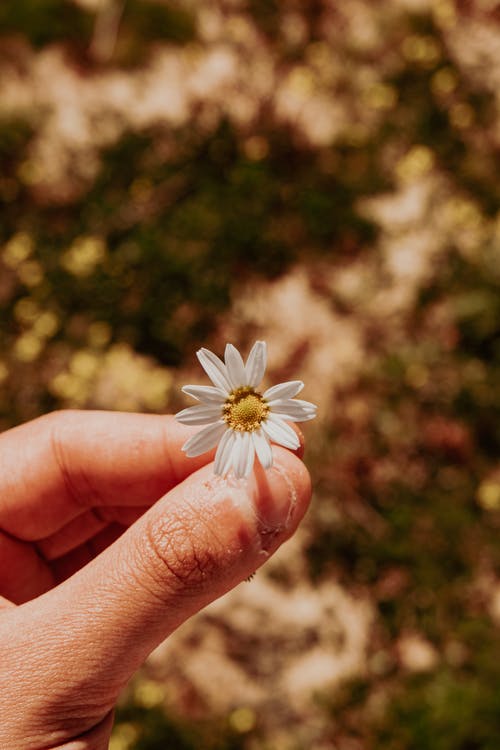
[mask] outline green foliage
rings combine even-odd
[[[123,22],[127,28],[133,29],[139,41],[146,39],[149,41],[162,40],[183,44],[195,38],[195,26],[193,16],[174,2],[169,4],[160,3],[155,0],[128,0],[124,6]]]
[[[227,122],[211,135],[178,133],[176,144],[177,157],[165,163],[155,157],[155,144],[162,134],[127,135],[103,156],[102,171],[92,187],[79,201],[40,212],[23,204],[11,205],[3,227],[5,239],[20,229],[30,230],[37,236],[37,252],[46,272],[46,284],[34,294],[43,299],[50,295],[53,304],[65,316],[82,314],[109,323],[117,340],[125,340],[169,365],[178,363],[182,355],[204,340],[219,313],[230,304],[233,280],[244,274],[272,278],[285,271],[298,257],[299,241],[305,241],[310,249],[331,255],[334,242],[340,253],[349,253],[374,237],[374,226],[358,214],[355,207],[356,193],[352,186],[348,165],[353,153],[346,148],[337,153],[341,176],[321,174],[310,152],[294,149],[285,132],[268,134],[280,142],[279,152],[266,162],[250,161],[244,154],[236,132]],[[60,257],[68,247],[82,234],[102,237],[109,251],[105,261],[83,278],[61,268]],[[190,308],[184,324],[175,313],[182,306]],[[364,168],[367,174],[376,167],[369,158]]]
[[[120,729],[125,725],[135,738],[127,743],[127,750],[197,750],[201,747],[207,750],[244,750],[243,738],[230,731],[225,722],[220,720],[193,722],[187,722],[173,719],[166,714],[161,707],[143,708],[131,701],[117,710],[115,725],[115,734],[120,735]]]
[[[71,0],[19,0],[14,3],[4,3],[0,8],[0,35],[21,35],[36,49],[55,43],[62,43],[73,56],[89,61],[89,50],[99,13],[112,13],[103,7],[97,14],[81,8]],[[118,36],[111,52],[111,59],[105,61],[124,66],[134,66],[143,62],[149,51],[151,42],[164,42],[180,44],[193,40],[196,36],[193,16],[175,2],[165,4],[156,0],[123,0],[121,5],[119,1],[115,8]]]
[[[499,672],[490,681],[483,673],[480,678],[469,674],[460,674],[445,668],[431,675],[419,676],[407,680],[402,690],[397,692],[391,704],[385,724],[377,728],[374,749],[397,750],[403,747],[407,750],[418,750],[427,747],[437,750],[494,750],[498,743],[498,717],[500,709],[500,698],[498,690]]]
[[[425,39],[436,47],[434,56],[420,60],[411,60],[386,80],[398,90],[398,107],[384,126],[384,138],[390,141],[401,137],[408,143],[418,143],[427,145],[437,157],[439,164],[460,187],[480,202],[486,214],[496,215],[500,199],[500,187],[496,176],[500,165],[498,153],[493,153],[487,144],[488,139],[486,132],[494,116],[494,106],[491,96],[486,90],[478,87],[477,82],[471,83],[448,55],[442,34],[426,16],[415,16],[410,25],[419,32],[426,31]],[[483,137],[472,138],[470,130],[454,120],[454,113],[465,110],[473,123],[475,134],[483,133]],[[442,91],[439,85],[440,78],[447,77],[449,87]]]
[[[0,34],[23,34],[36,49],[50,43],[63,40],[72,43],[84,43],[89,41],[92,24],[92,17],[70,0],[17,0],[13,3],[9,2],[3,3],[0,9]]]

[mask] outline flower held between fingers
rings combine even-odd
[[[232,469],[237,478],[247,477],[252,469],[256,455],[264,469],[270,468],[273,460],[271,442],[293,449],[300,447],[298,437],[286,421],[297,422],[307,421],[316,417],[316,406],[309,402],[294,398],[303,388],[303,383],[297,380],[278,384],[261,393],[256,390],[265,373],[267,358],[265,342],[257,341],[252,348],[245,364],[237,349],[231,344],[226,345],[224,362],[211,351],[203,348],[197,352],[198,359],[212,382],[213,386],[187,385],[182,388],[183,392],[195,398],[200,404],[184,409],[176,415],[176,419],[183,424],[204,426],[202,430],[187,441],[182,449],[190,458],[202,454],[218,445],[215,458],[214,474],[225,475]]]

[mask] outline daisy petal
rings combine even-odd
[[[309,402],[296,399],[277,399],[269,403],[272,414],[276,414],[289,421],[306,421],[316,416],[316,406]]]
[[[223,476],[231,469],[232,454],[235,437],[233,430],[227,429],[225,433],[223,434],[217,449],[215,460],[214,472],[216,475]]]
[[[262,380],[264,376],[267,362],[267,358],[266,343],[262,341],[257,341],[252,348],[249,355],[245,366],[246,378],[246,385],[256,388]]]
[[[232,447],[231,456],[231,463],[233,470],[236,476],[236,466],[238,465],[240,458],[240,454],[242,447],[241,433],[233,432],[234,439]]]
[[[233,452],[233,470],[236,478],[244,478],[250,473],[254,460],[254,448],[250,433],[248,432],[235,433],[235,448]]]
[[[201,385],[187,385],[181,388],[183,392],[204,403],[223,403],[226,398],[226,392],[219,388]]]
[[[192,407],[186,408],[175,415],[176,420],[182,424],[193,425],[201,425],[213,423],[217,421],[221,418],[221,405],[198,405]]]
[[[250,433],[247,433],[248,437],[247,442],[248,443],[247,450],[247,459],[245,467],[243,476],[248,477],[252,470],[254,465],[255,455],[255,450],[253,441]]]
[[[298,404],[306,410],[314,411],[317,412],[317,405],[312,402],[307,401],[302,399],[293,399],[294,403]]]
[[[292,398],[300,392],[304,386],[303,381],[288,381],[276,385],[266,390],[263,395],[264,398],[269,401],[275,399],[288,398]]]
[[[252,433],[253,444],[259,461],[264,469],[268,469],[272,466],[273,460],[272,450],[269,442],[262,430],[258,430]]]
[[[216,387],[221,388],[225,394],[229,393],[231,389],[226,366],[214,353],[207,349],[203,348],[197,352],[197,356],[203,368]]]
[[[297,449],[299,446],[299,440],[294,430],[279,417],[272,414],[270,414],[265,422],[262,422],[262,429],[269,439],[273,442],[291,449]]]
[[[228,343],[225,349],[225,362],[229,381],[233,389],[240,387],[246,384],[246,376],[244,364],[241,356],[238,350],[233,345]]]
[[[217,443],[227,429],[226,425],[223,421],[209,425],[193,436],[181,447],[188,457],[194,457],[202,454],[212,449]]]
[[[295,416],[289,420],[286,421],[300,422],[304,422],[309,421],[316,418],[318,413],[314,412],[304,412],[302,416]],[[282,418],[287,419],[287,417],[283,417],[281,414]]]

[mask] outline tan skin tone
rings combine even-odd
[[[190,460],[179,450],[193,429],[177,424],[172,417],[96,412],[57,412],[0,435],[0,747],[4,750],[104,750],[108,746],[117,696],[135,670],[158,644],[192,614],[249,576],[294,532],[310,500],[310,479],[298,455],[275,446],[275,464],[267,473],[258,464],[248,481],[222,480],[213,476],[213,453]]]

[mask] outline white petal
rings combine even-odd
[[[256,388],[262,380],[265,373],[267,361],[267,356],[266,343],[262,341],[257,341],[253,346],[247,359],[245,367],[246,377],[246,385]]]
[[[300,392],[304,386],[303,381],[290,381],[278,384],[266,390],[263,395],[264,398],[269,401],[274,399],[283,398],[292,398]]]
[[[225,349],[225,362],[229,381],[233,389],[238,388],[246,384],[246,376],[244,364],[241,356],[238,350],[233,345],[228,343]]]
[[[317,412],[318,407],[317,406],[317,405],[312,402],[307,401],[302,399],[293,399],[294,403],[295,403],[304,408],[305,410]]]
[[[226,399],[226,392],[219,388],[203,385],[187,385],[182,387],[183,392],[204,403],[218,403],[222,404]]]
[[[272,466],[273,460],[272,450],[269,442],[262,430],[257,430],[252,433],[252,437],[256,453],[259,460],[264,469],[268,469]]]
[[[317,417],[317,412],[304,412],[301,416],[297,414],[288,418],[286,415],[278,415],[287,421],[297,422],[304,422],[309,421]]]
[[[212,352],[208,349],[202,348],[197,352],[197,356],[203,368],[216,387],[221,388],[225,394],[229,393],[232,389],[230,384],[226,367],[222,361]]]
[[[235,439],[235,432],[228,428],[223,435],[218,446],[215,458],[214,472],[216,475],[223,476],[230,470],[232,463],[233,451]]]
[[[294,398],[279,398],[267,402],[270,407],[279,407],[292,404],[298,406],[306,411],[317,411],[317,405],[311,402],[305,400]]]
[[[193,436],[182,446],[182,450],[186,453],[188,457],[194,457],[202,454],[212,449],[217,443],[227,429],[226,423],[221,421],[208,426]]]
[[[269,437],[271,441],[291,449],[297,449],[299,446],[299,440],[294,430],[279,417],[272,414],[270,414],[266,421],[262,422],[262,428],[265,434]]]
[[[235,476],[240,476],[239,472],[239,467],[242,462],[243,444],[243,434],[239,432],[234,432],[234,441],[232,453],[232,466]]]
[[[235,449],[233,453],[233,470],[236,478],[243,478],[248,476],[253,466],[255,453],[252,439],[249,432],[243,432],[239,433],[235,433],[236,440],[235,443]]]
[[[277,399],[268,403],[272,413],[280,415],[286,420],[295,422],[306,421],[315,417],[316,415],[317,409],[315,405],[309,402],[296,399]]]
[[[255,450],[253,442],[250,434],[249,436],[247,456],[247,461],[246,466],[244,472],[245,477],[249,476],[252,470],[254,465],[255,455]]]
[[[221,418],[221,405],[198,405],[196,406],[188,407],[175,415],[176,420],[183,424],[192,425],[203,425],[213,423],[217,421]]]

